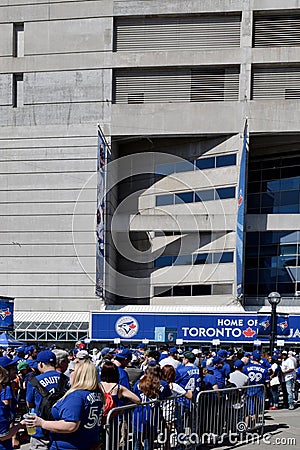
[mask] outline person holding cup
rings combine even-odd
[[[99,386],[97,370],[91,360],[85,360],[83,363],[75,364],[74,371],[70,375],[70,381],[71,387],[67,392],[52,408],[52,413],[54,420],[45,420],[38,416],[25,418],[26,426],[33,427],[39,427],[50,432],[50,450],[64,449],[85,450],[92,449],[99,443],[101,427],[101,414],[104,402],[104,398]]]
[[[0,401],[0,450],[13,450],[12,441],[12,437],[16,435],[16,434],[24,425],[26,421],[22,421],[17,425],[11,426],[11,411],[10,406],[2,401]],[[9,373],[0,365],[0,393],[3,391],[9,382]]]

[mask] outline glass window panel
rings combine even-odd
[[[253,268],[257,268],[259,264],[258,263],[258,258],[256,257],[253,258],[248,256],[248,252],[247,254],[247,266],[249,269]]]
[[[205,264],[208,257],[208,253],[204,253],[202,254],[198,254],[194,256],[196,256],[194,260],[194,264]]]
[[[175,196],[175,204],[188,203],[192,203],[194,200],[194,192],[190,191],[192,192],[176,193]]]
[[[261,179],[261,172],[257,170],[253,171],[255,170],[250,170],[248,173],[248,182],[259,182]]]
[[[268,245],[266,246],[261,246],[260,249],[260,255],[263,256],[277,256],[277,252],[278,248],[277,245]]]
[[[247,247],[247,252],[246,250],[247,257],[251,257],[251,256],[253,257],[258,256],[259,247],[258,246],[256,247]]]
[[[210,201],[214,200],[214,190],[212,189],[208,190],[198,191],[195,193],[195,201],[197,202]]]
[[[86,338],[87,338],[88,334],[85,332],[78,332],[78,340],[82,340]]]
[[[279,206],[270,206],[266,207],[262,207],[260,211],[262,215],[263,214],[272,214],[279,213],[280,206],[279,208]]]
[[[278,282],[284,283],[293,282],[291,283],[295,282],[295,278],[293,272],[289,270],[287,269],[289,268],[278,268],[278,273],[277,278]]]
[[[216,167],[223,167],[227,166],[236,165],[236,154],[233,154],[229,155],[224,155],[216,157]]]
[[[258,288],[258,295],[262,295],[267,296],[270,292],[277,291],[277,285],[275,281],[274,282],[264,283],[259,283]]]
[[[76,330],[80,327],[81,323],[82,322],[72,322],[70,325],[69,329]]]
[[[258,274],[259,278],[259,282],[262,283],[266,282],[275,281],[276,279],[276,269],[259,269]]]
[[[206,169],[214,168],[215,166],[215,157],[210,157],[208,158],[204,158],[196,160],[196,167],[201,170]]]
[[[60,324],[60,322],[51,322],[50,326],[49,327],[50,329],[54,329],[54,330],[59,328]]]
[[[293,283],[278,283],[276,289],[281,295],[288,295],[293,296],[295,293],[295,284]]]
[[[232,294],[232,284],[216,284],[212,286],[212,291],[213,295],[219,295]]]
[[[246,295],[251,296],[256,296],[257,294],[257,285],[256,283],[254,284],[245,284],[245,291]]]
[[[192,162],[186,161],[181,161],[183,162],[179,162],[175,163],[175,172],[178,173],[183,172],[194,171],[194,165]]]
[[[53,341],[57,340],[56,332],[47,331],[47,340],[55,340]]]
[[[72,340],[76,341],[77,339],[77,333],[75,332],[68,332],[67,335],[67,340],[70,341],[74,341]]]
[[[281,193],[280,200],[280,204],[283,205],[298,205],[299,203],[299,194],[300,194],[299,190],[291,190],[289,191],[282,191]]]
[[[269,207],[280,204],[279,203],[279,195],[276,196],[274,193],[268,192],[270,193],[262,193],[261,196],[261,206],[264,207]]]
[[[16,334],[16,339],[19,340],[26,340],[26,336],[24,331],[17,331]]]
[[[296,166],[292,167],[285,167],[281,169],[281,177],[282,179],[289,178],[299,177],[299,166]]]
[[[233,252],[224,252],[221,257],[220,262],[221,263],[232,263],[233,261]]]
[[[297,232],[280,232],[279,235],[280,242],[281,244],[286,243],[300,243],[300,233],[299,231]]]
[[[37,332],[37,338],[39,341],[44,340],[46,340],[46,332]]]
[[[68,333],[59,331],[58,333],[57,331],[57,340],[60,341],[66,341],[67,339],[67,334]]]
[[[260,243],[262,245],[273,244],[277,244],[278,240],[278,232],[274,232],[270,231],[272,232],[263,232],[259,233]]]
[[[265,180],[271,180],[275,179],[276,180],[280,178],[280,169],[278,168],[273,168],[271,169],[267,169],[262,171],[262,179]]]
[[[222,199],[233,198],[235,197],[235,187],[227,187],[225,188],[220,188],[216,189],[216,199],[218,198]]]
[[[27,334],[27,338],[28,340],[32,340],[36,341],[37,340],[36,337],[36,333],[31,331],[28,331]]]
[[[70,324],[69,322],[62,322],[59,327],[59,329],[68,329],[68,328]]]
[[[246,279],[248,284],[252,284],[257,282],[257,269],[247,269],[246,267],[245,273],[245,277]]]
[[[289,213],[294,214],[298,214],[300,212],[299,207],[299,205],[286,205],[282,206],[279,206],[278,209],[278,213],[283,214],[287,214]]]
[[[162,256],[158,258],[154,261],[154,267],[156,268],[160,268],[170,266],[172,266],[173,258],[172,256]]]
[[[211,295],[212,290],[212,286],[210,285],[193,285],[192,288],[192,295],[194,296],[207,295]]]
[[[259,241],[259,232],[250,232],[246,234],[246,239],[247,245],[251,246],[254,245],[254,246],[258,245]]]
[[[280,254],[283,255],[296,255],[297,253],[297,246],[296,244],[293,244],[289,245],[280,245]]]
[[[173,264],[176,265],[191,265],[192,263],[192,255],[180,255],[176,257],[175,256]]]
[[[250,194],[251,193],[259,193],[261,188],[260,183],[261,182],[251,182],[253,183],[249,183],[247,188],[247,192]]]
[[[277,266],[277,257],[273,256],[275,257],[266,256],[268,257],[260,257],[258,262],[258,266],[261,268],[276,268]]]
[[[187,285],[183,286],[174,286],[173,289],[173,296],[190,296],[191,294],[191,287],[190,285]]]
[[[280,186],[281,190],[298,189],[299,189],[300,183],[300,176],[296,176],[298,177],[284,178],[283,177],[280,181]]]
[[[271,159],[266,159],[262,161],[261,162],[261,167],[262,169],[271,168],[275,168],[280,166],[279,160]]]
[[[222,253],[221,252],[217,252],[215,253],[211,253],[208,258],[209,261],[210,259],[210,263],[216,264],[220,263],[222,257]],[[207,262],[209,262],[208,260]]]
[[[275,180],[264,182],[262,184],[264,188],[264,191],[269,192],[279,192],[280,190],[280,179],[276,180]]]
[[[164,164],[160,164],[156,165],[155,169],[155,173],[161,175],[166,175],[171,174],[175,172],[175,167],[174,163],[166,163]]]
[[[49,326],[50,325],[49,322],[41,322],[39,326],[39,329],[47,329]]]
[[[250,209],[255,209],[260,207],[260,194],[251,194],[247,196],[247,208]]]
[[[79,327],[80,330],[88,330],[89,328],[89,323],[85,322],[83,322]]]
[[[172,205],[174,202],[174,195],[172,194],[165,194],[167,195],[162,195],[156,196],[156,206]]]
[[[170,286],[160,286],[158,287],[154,287],[154,296],[164,297],[167,296],[171,296],[172,294],[172,287]]]

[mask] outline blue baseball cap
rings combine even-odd
[[[244,367],[244,365],[243,361],[239,360],[236,360],[234,363],[234,368],[240,370]]]
[[[131,360],[132,358],[132,351],[131,353],[130,349],[126,348],[124,349],[119,353],[115,355],[115,358],[120,359],[126,359]]]
[[[176,347],[172,347],[169,349],[169,353],[172,354],[178,353],[178,349]]]
[[[253,354],[253,359],[257,361],[259,361],[261,358],[261,352],[258,350],[254,350],[252,356]]]
[[[212,364],[215,365],[220,364],[224,362],[224,358],[223,360],[220,356],[214,356],[212,359]]]
[[[0,366],[4,367],[2,368],[8,367],[15,364],[20,360],[18,359],[20,358],[16,357],[12,359],[6,356],[2,356],[4,357],[0,357]]]
[[[137,347],[137,349],[144,349],[146,347],[144,343],[140,343]]]
[[[218,356],[222,358],[226,358],[228,356],[228,352],[224,349],[220,349],[217,353]]]
[[[37,362],[48,363],[56,364],[56,357],[54,353],[52,351],[48,350],[44,350],[44,351],[39,352],[36,359]]]

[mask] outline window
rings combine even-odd
[[[24,23],[17,23],[13,24],[13,56],[16,57],[24,57]]]
[[[216,189],[216,194],[217,198],[223,199],[234,198],[235,196],[235,187],[227,187],[225,188],[220,188]]]
[[[13,88],[12,97],[12,103],[13,107],[19,107],[23,106],[24,102],[23,81],[23,74],[14,74],[13,77],[12,90]]]
[[[212,189],[209,190],[197,191],[195,197],[196,202],[210,201],[214,200],[215,196],[214,195],[214,190]]]
[[[175,196],[175,204],[188,203],[192,203],[194,199],[194,193],[192,192],[185,192],[183,193],[176,193]]]
[[[209,157],[211,158],[204,158],[196,160],[196,167],[201,170],[213,168],[215,167],[215,158],[213,157]]]
[[[177,286],[174,286],[173,289],[173,295],[176,296],[191,296],[191,286],[189,285],[181,285]]]
[[[210,285],[193,285],[192,288],[192,295],[195,296],[207,295],[211,295],[212,290],[212,286]]]
[[[165,194],[167,195],[162,195],[156,196],[156,206],[160,206],[171,205],[174,203],[174,195],[172,194]]]
[[[236,154],[233,154],[229,155],[224,155],[216,157],[216,167],[224,167],[234,165],[236,165]]]

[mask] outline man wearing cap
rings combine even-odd
[[[261,358],[261,352],[258,350],[254,350],[252,356],[253,359],[248,366],[245,366],[243,371],[249,378],[249,386],[252,386],[266,384],[269,382],[270,378],[268,369],[263,366],[260,362]],[[256,421],[256,416],[257,412],[256,410],[256,406],[259,406],[260,411],[264,407],[261,403],[263,402],[264,396],[264,391],[263,387],[259,388],[254,387],[248,390],[248,412],[255,424]]]
[[[234,370],[235,371],[230,374],[229,379],[228,381],[233,384],[238,388],[240,388],[248,384],[249,378],[246,374],[243,373],[244,365],[244,363],[240,360],[236,360],[233,365]]]
[[[121,352],[116,354],[113,361],[116,366],[118,367],[119,375],[119,383],[124,386],[128,389],[131,390],[131,388],[128,375],[125,369],[132,358],[132,353],[129,349],[125,348]]]
[[[295,372],[295,368],[294,361],[289,357],[287,352],[283,350],[282,355],[281,369],[282,377],[282,387],[284,407],[289,409],[293,411],[294,407],[293,388]]]
[[[183,356],[183,362],[176,369],[176,378],[175,382],[181,386],[186,391],[191,390],[195,394],[199,389],[200,381],[200,377],[199,368],[194,365],[196,357],[191,351],[186,351]]]
[[[169,365],[173,366],[175,370],[180,365],[180,361],[178,359],[178,351],[176,347],[172,347],[169,349],[169,353],[167,357],[159,361],[159,364],[161,368],[165,366],[165,365]]]
[[[61,374],[55,370],[56,362],[55,354],[49,350],[45,350],[38,353],[37,358],[36,358],[40,374],[35,378],[49,391],[56,388]],[[42,396],[37,391],[29,381],[27,388],[26,399],[28,408],[30,409],[34,408],[37,415],[40,415],[40,405],[42,400]],[[45,436],[41,428],[36,428],[36,434],[31,437],[30,444],[30,450],[45,450],[49,448],[49,438]]]

